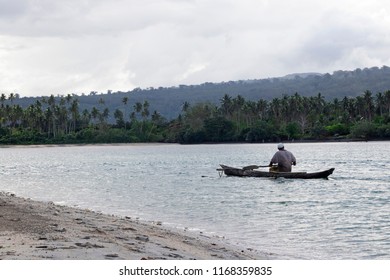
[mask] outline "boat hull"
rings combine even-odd
[[[250,177],[280,178],[279,177],[290,179],[324,179],[328,178],[328,176],[332,174],[334,170],[334,168],[318,172],[309,173],[307,172],[270,172],[254,170],[246,170],[239,168],[232,167],[220,164],[221,168],[216,170],[222,172],[227,176]]]

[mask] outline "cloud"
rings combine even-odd
[[[130,90],[135,87],[153,87],[244,79],[273,77],[298,72],[326,72],[390,64],[388,52],[390,45],[390,4],[384,0],[364,0],[360,1],[342,0],[315,1],[305,0],[283,1],[279,0],[245,0],[241,1],[225,0],[76,0],[61,1],[41,0],[29,0],[11,1],[0,0],[0,91],[16,91],[23,95],[39,95],[75,93],[112,90]]]
[[[390,63],[390,61],[385,54],[384,50],[388,48],[390,43],[389,39],[390,34],[387,27],[389,23],[390,10],[382,6],[376,6],[373,2],[374,6],[351,6],[347,13],[343,10],[336,8],[324,13],[317,23],[312,26],[302,44],[294,54],[293,64],[298,58],[305,67],[310,66],[317,69],[321,69],[329,71],[346,68],[351,69],[360,67],[377,66]]]

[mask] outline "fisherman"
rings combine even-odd
[[[296,166],[296,159],[292,153],[284,149],[284,144],[280,142],[277,146],[278,150],[274,155],[271,160],[269,165],[271,173],[272,172],[291,172],[292,168],[292,165]],[[273,166],[273,164],[277,164],[277,166]]]

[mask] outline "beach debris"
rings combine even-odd
[[[118,254],[112,253],[114,254],[106,254],[105,257],[108,258],[118,258],[119,257]]]
[[[137,230],[131,227],[124,227],[120,229],[124,230],[128,231],[126,230],[133,231],[137,231]]]
[[[86,248],[104,248],[104,246],[103,245],[93,244],[89,242],[85,242],[87,243],[75,243],[76,246]]]
[[[171,253],[167,255],[166,256],[176,259],[183,259],[184,257],[178,254],[172,253]]]
[[[140,235],[135,238],[135,239],[139,241],[146,242],[150,241],[149,240],[149,237],[145,235]]]

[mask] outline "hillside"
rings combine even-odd
[[[87,95],[83,95],[78,97],[81,110],[86,109],[91,110],[94,106],[98,108],[100,99],[104,99],[104,106],[108,108],[110,113],[110,120],[113,120],[113,112],[117,109],[123,109],[124,105],[122,101],[124,97],[128,97],[128,101],[127,108],[132,107],[137,102],[143,103],[146,99],[149,103],[151,112],[156,111],[168,119],[176,118],[181,112],[183,103],[187,102],[192,105],[201,102],[209,102],[218,104],[223,96],[227,94],[233,97],[240,95],[247,100],[256,100],[263,99],[268,100],[285,95],[291,95],[297,92],[303,96],[313,96],[320,93],[324,96],[326,100],[341,99],[346,96],[351,97],[355,97],[362,94],[365,90],[369,90],[375,94],[379,92],[383,92],[390,89],[390,67],[384,66],[380,68],[378,67],[361,69],[357,69],[353,71],[336,71],[331,74],[310,73],[298,74],[291,74],[284,77],[250,80],[245,80],[216,83],[206,83],[199,85],[182,85],[175,87],[165,87],[142,89],[138,88],[127,92],[114,92],[100,93],[92,92]],[[29,97],[20,97],[13,101],[25,108],[29,105],[35,102],[38,98]]]

